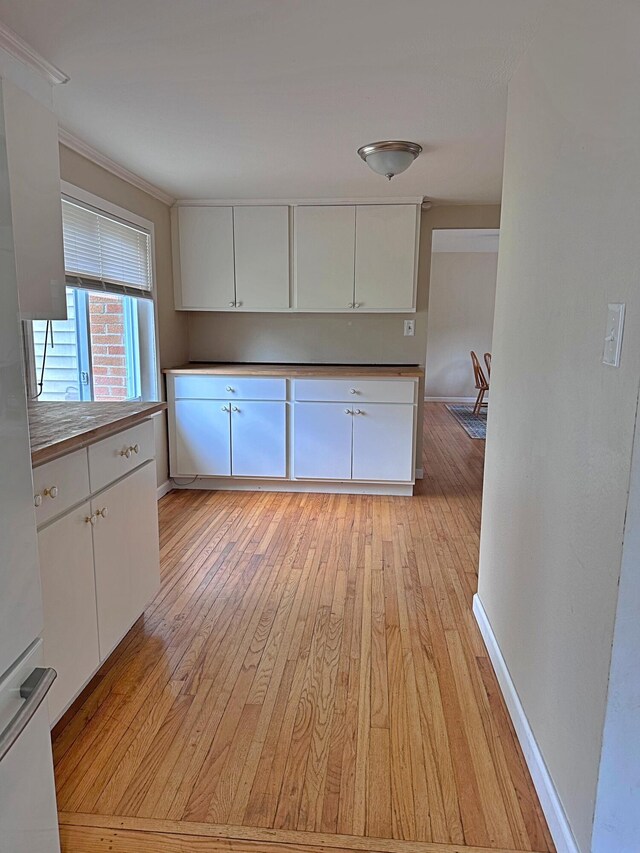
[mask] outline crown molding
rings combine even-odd
[[[81,155],[95,164],[151,196],[170,206],[174,203],[174,198],[165,192],[114,161],[68,131],[59,127],[59,142],[66,147]]]
[[[54,86],[67,83],[70,79],[68,75],[43,57],[14,31],[0,21],[0,47],[11,56],[26,65]]]
[[[226,199],[179,199],[175,201],[175,206],[200,206],[204,207],[227,206],[271,206],[275,205],[290,206],[320,206],[327,205],[334,206],[371,204],[372,205],[423,205],[423,197],[391,197],[357,198],[353,197],[331,198],[268,198],[254,199],[248,198],[236,199],[232,198]]]

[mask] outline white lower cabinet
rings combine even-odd
[[[223,401],[197,399],[177,400],[175,404],[174,429],[175,464],[172,476],[184,477],[200,475],[211,476],[229,476],[231,471],[230,426],[230,413],[231,404]]]
[[[241,401],[231,405],[231,472],[233,476],[280,478],[286,477],[287,471],[286,444],[286,403],[277,401]]]
[[[168,371],[170,470],[172,478],[243,478],[301,481],[294,489],[349,491],[345,483],[352,482],[354,492],[370,490],[392,494],[411,494],[414,481],[417,377],[335,376],[300,378],[262,377],[207,374],[197,369],[191,374],[186,370]],[[226,479],[224,488],[234,488],[234,484]],[[274,482],[273,488],[280,489],[284,486]]]
[[[353,410],[353,455],[352,476],[354,480],[379,481],[409,481],[413,479],[413,447],[414,415],[413,406],[388,404],[369,404]]]
[[[293,477],[300,479],[351,479],[352,447],[352,416],[348,407],[341,403],[313,402],[295,403],[293,426]]]
[[[148,463],[92,499],[91,507],[95,521],[93,533],[99,645],[101,661],[105,659],[129,629],[159,588],[159,568],[158,523],[155,501],[156,485],[155,464]]]
[[[35,469],[34,483],[48,483],[52,476],[60,486],[60,498],[68,493],[61,487],[66,484],[70,495],[75,495],[74,506],[68,509],[64,501],[59,504],[62,514],[39,525],[38,534],[44,621],[43,630],[44,662],[59,674],[48,697],[50,722],[55,724],[154,597],[160,587],[156,470],[153,458],[122,477],[116,460],[113,467],[113,484],[91,495],[88,472],[89,453],[86,448]],[[84,460],[84,474],[78,477],[82,456]]]
[[[90,503],[86,502],[40,531],[38,537],[40,557],[44,622],[43,634],[46,665],[56,668],[58,676],[51,689],[48,698],[50,720],[54,721],[62,714],[72,697],[78,693],[98,667],[100,662],[96,613],[96,593],[93,560],[92,526],[88,520],[91,516]]]

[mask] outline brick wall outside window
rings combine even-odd
[[[125,348],[125,332],[123,300],[121,296],[97,294],[91,293],[89,297],[89,311],[92,363],[95,401],[124,400],[127,396],[127,374]]]

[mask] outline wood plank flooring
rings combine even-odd
[[[478,849],[549,852],[554,848],[470,608],[476,580],[484,442],[470,439],[441,404],[425,405],[424,478],[414,498],[234,492],[178,491],[160,501],[162,590],[118,648],[83,703],[53,741],[64,852],[83,853],[165,850],[172,853],[333,849],[409,853],[477,853]]]

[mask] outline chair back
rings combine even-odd
[[[481,390],[488,390],[489,385],[483,371],[478,358],[474,351],[470,351],[474,375],[475,385],[476,389]]]
[[[491,370],[491,357],[492,357],[490,352],[485,352],[484,355],[484,361],[487,368],[488,379],[489,378],[490,380]]]

